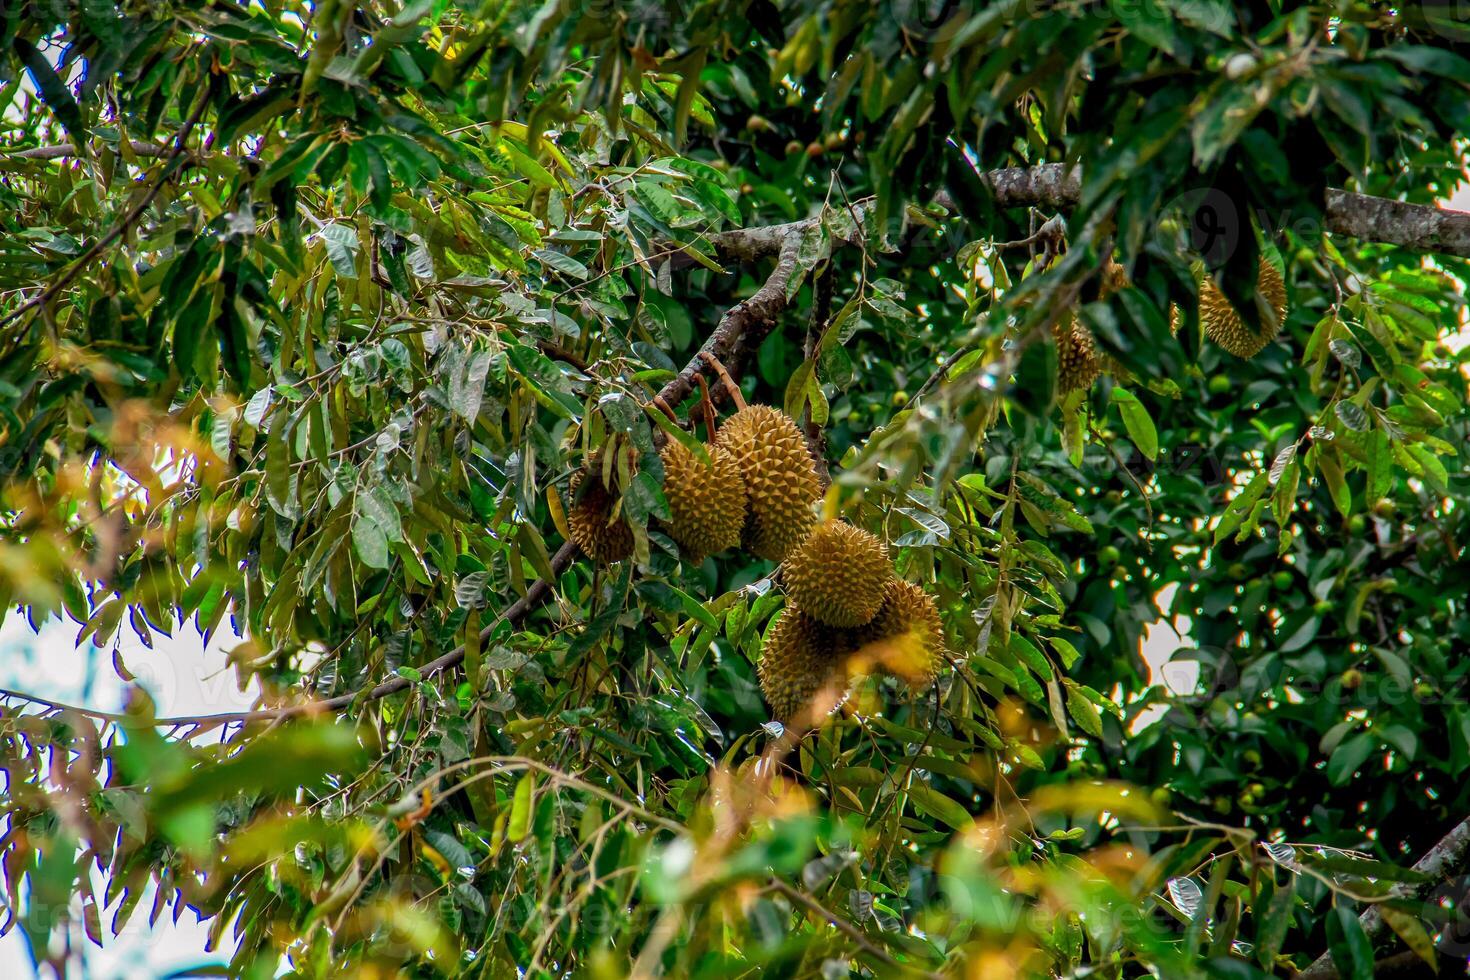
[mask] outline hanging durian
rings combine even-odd
[[[939,612],[934,598],[917,585],[895,578],[888,583],[881,608],[870,623],[856,631],[856,654],[860,666],[873,665],[904,679],[915,689],[923,689],[933,681],[942,666],[945,646]]]
[[[846,700],[848,688],[845,661],[846,647],[850,646],[849,634],[826,627],[793,605],[788,605],[768,634],[757,670],[761,688],[775,718],[784,723],[814,723],[837,708]]]
[[[818,621],[833,627],[856,627],[869,623],[882,605],[885,589],[892,577],[892,569],[884,543],[870,533],[840,521],[827,521],[818,526],[790,554],[783,565],[782,580],[787,594],[795,604]]]
[[[692,562],[738,545],[745,525],[747,505],[746,492],[739,465],[727,450],[717,445],[707,447],[709,462],[704,462],[681,443],[671,439],[661,452],[665,469],[664,490],[670,512],[667,528]]]
[[[757,556],[780,562],[805,538],[815,520],[811,507],[822,493],[816,468],[796,423],[783,412],[765,405],[743,407],[721,427],[715,444],[727,450],[738,464],[750,504],[743,539],[744,547]]]
[[[1095,342],[1091,332],[1069,312],[1051,326],[1058,352],[1057,389],[1062,394],[1090,387],[1101,373],[1101,359],[1096,351]]]
[[[1199,299],[1199,315],[1207,337],[1226,350],[1239,357],[1248,359],[1254,357],[1276,336],[1284,322],[1287,310],[1286,288],[1281,273],[1263,256],[1259,259],[1258,288],[1274,314],[1274,323],[1266,322],[1266,317],[1262,318],[1263,331],[1259,333],[1244,323],[1235,309],[1210,276],[1206,274],[1200,288]]]
[[[634,547],[633,532],[620,515],[614,518],[614,510],[617,500],[605,487],[599,474],[595,469],[583,469],[573,474],[570,484],[572,503],[566,514],[573,541],[589,556],[600,563],[610,563],[622,560],[632,554]]]
[[[1130,282],[1128,274],[1124,266],[1110,258],[1103,268],[1099,292],[1100,298],[1105,299],[1112,294],[1129,286]]]

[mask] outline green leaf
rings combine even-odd
[[[551,268],[564,275],[579,281],[585,281],[591,276],[590,271],[584,264],[565,254],[551,249],[541,249],[532,253]]]
[[[348,279],[357,278],[356,258],[360,245],[356,229],[352,226],[341,222],[336,222],[324,226],[317,234],[323,242],[329,259],[338,275]]]
[[[15,52],[26,68],[39,93],[70,136],[74,144],[85,157],[89,134],[79,106],[65,82],[60,78],[48,59],[28,40],[20,36],[13,36],[12,43]]]
[[[1265,492],[1269,484],[1269,474],[1261,471],[1228,504],[1214,532],[1213,543],[1217,545],[1237,529],[1247,517]]]
[[[1103,737],[1102,719],[1097,707],[1069,682],[1066,686],[1066,703],[1068,712],[1079,727],[1092,736],[1099,738]]]
[[[527,772],[518,782],[513,794],[512,803],[506,831],[507,839],[515,843],[521,843],[528,835],[531,828],[532,805],[535,782],[535,772]]]
[[[791,375],[786,387],[783,404],[785,413],[795,420],[800,420],[808,398],[811,383],[814,375],[815,365],[814,361],[804,361]]]
[[[1119,386],[1115,386],[1112,390],[1111,401],[1119,408],[1126,431],[1139,452],[1151,461],[1156,461],[1158,453],[1158,439],[1156,427],[1147,409],[1132,393]]]
[[[1328,759],[1326,770],[1329,781],[1334,785],[1343,785],[1348,782],[1356,771],[1364,765],[1378,746],[1378,738],[1370,733],[1362,733],[1339,744]]]
[[[1397,934],[1414,953],[1438,972],[1439,959],[1434,942],[1421,921],[1410,914],[1385,902],[1378,907],[1385,923]]]
[[[1053,680],[1055,676],[1051,665],[1043,653],[1023,635],[1019,633],[1013,633],[1010,642],[1010,652],[1019,660],[1024,663],[1044,680]]]
[[[920,810],[941,821],[955,830],[966,830],[973,826],[973,818],[966,808],[958,802],[922,783],[916,780],[911,782],[906,791],[911,802]]]
[[[1347,905],[1337,904],[1332,909],[1327,920],[1327,932],[1332,960],[1336,965],[1342,980],[1372,980],[1374,971],[1372,945],[1358,920],[1357,914]]]
[[[383,569],[388,568],[390,561],[390,553],[387,539],[382,528],[373,520],[359,510],[354,512],[351,529],[354,548],[360,560],[369,567]],[[364,497],[360,496],[357,500],[361,501]]]
[[[703,627],[715,632],[720,632],[720,623],[702,602],[677,587],[671,584],[667,587],[679,598],[687,615]]]

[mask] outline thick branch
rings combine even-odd
[[[1470,858],[1470,817],[1467,817],[1416,862],[1412,869],[1436,880],[1458,872]],[[1306,969],[1297,975],[1297,980],[1334,980],[1339,976],[1329,953],[1324,953]],[[1385,923],[1378,908],[1375,904],[1360,915],[1359,922],[1370,939],[1376,939],[1385,930]],[[1401,897],[1418,897],[1435,882],[1429,884],[1402,887],[1397,894]]]
[[[24,149],[12,152],[9,156],[22,159],[50,160],[76,156],[76,147],[72,142]],[[170,145],[138,140],[129,140],[128,145],[132,153],[139,157],[159,157],[168,155],[171,149]]]
[[[749,263],[771,255],[777,256],[776,266],[764,284],[751,296],[726,313],[711,336],[680,373],[658,395],[665,403],[673,407],[692,393],[696,376],[707,370],[702,354],[707,352],[722,362],[730,362],[738,352],[754,349],[768,335],[788,303],[787,290],[800,267],[799,256],[802,239],[823,221],[822,215],[794,222],[733,231],[714,236],[716,251],[725,260]],[[864,202],[851,210],[854,230],[852,240],[860,237],[869,206]],[[851,244],[851,240],[833,239],[833,245]]]
[[[1325,206],[1326,230],[1335,234],[1422,251],[1470,257],[1470,213],[1379,198],[1332,188],[1327,191]],[[1029,168],[1019,167],[991,171],[983,177],[1001,207],[1037,206],[1060,210],[1075,205],[1081,194],[1081,171],[1062,164],[1047,164]]]

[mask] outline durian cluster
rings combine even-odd
[[[1258,288],[1274,315],[1274,323],[1262,318],[1263,331],[1257,332],[1245,323],[1210,275],[1203,275],[1199,289],[1199,317],[1207,338],[1233,355],[1247,359],[1253,358],[1275,338],[1285,320],[1288,310],[1286,287],[1282,273],[1262,255],[1258,272]],[[1058,352],[1057,387],[1062,394],[1090,387],[1106,367],[1089,330],[1069,313],[1060,318],[1052,329]],[[1103,299],[1129,284],[1126,269],[1110,259],[1103,270],[1100,294]],[[1170,329],[1177,334],[1182,318],[1179,308],[1170,306]]]
[[[812,457],[794,420],[775,408],[758,405],[740,408],[703,448],[707,460],[678,441],[670,441],[661,452],[669,517],[663,528],[692,561],[738,546],[759,557],[779,562],[789,605],[769,633],[758,670],[761,687],[776,717],[784,722],[816,719],[812,706],[824,690],[837,696],[828,711],[845,697],[849,675],[879,669],[923,688],[933,680],[943,659],[944,642],[937,605],[923,589],[896,578],[884,544],[876,536],[838,520],[818,522],[813,511],[822,489]],[[634,547],[632,530],[620,515],[617,496],[597,456],[572,479],[568,525],[573,539],[592,559],[606,563],[627,559]]]
[[[885,546],[876,536],[839,520],[820,522],[782,564],[782,582],[788,598],[787,608],[768,635],[758,673],[763,691],[776,717],[786,723],[813,723],[844,701],[849,677],[877,671],[893,675],[920,691],[934,680],[943,661],[944,639],[937,604],[923,588],[895,577]]]
[[[1103,358],[1098,352],[1092,332],[1069,311],[1053,324],[1052,331],[1058,352],[1057,389],[1063,395],[1075,390],[1087,390],[1105,369]],[[1129,285],[1127,273],[1122,265],[1110,259],[1103,269],[1099,296],[1104,299]]]
[[[739,545],[759,557],[780,561],[808,535],[814,522],[812,506],[822,493],[818,476],[799,429],[789,416],[766,405],[744,407],[721,427],[713,442],[702,446],[703,457],[679,441],[669,441],[661,451],[669,516],[662,526],[690,561],[702,561],[705,557]],[[598,456],[585,469],[572,476],[572,505],[567,516],[572,538],[592,559],[608,564],[631,555],[634,535],[618,511],[618,496],[603,477]]]

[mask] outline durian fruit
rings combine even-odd
[[[660,454],[665,468],[664,489],[671,516],[667,524],[668,532],[693,561],[738,545],[745,525],[747,507],[746,490],[738,464],[728,451],[718,446],[708,446],[709,463],[705,463],[681,443],[670,439]]]
[[[1112,294],[1125,288],[1130,285],[1129,277],[1124,266],[1110,258],[1102,271],[1100,290],[1100,298],[1105,299]]]
[[[854,655],[860,666],[871,664],[904,679],[916,690],[923,690],[936,678],[942,665],[945,643],[938,609],[934,599],[922,587],[894,577],[887,585],[882,606],[872,621],[857,631]]]
[[[1287,308],[1286,288],[1281,273],[1263,255],[1260,259],[1258,274],[1258,288],[1275,314],[1275,325],[1263,323],[1266,332],[1258,333],[1244,323],[1235,309],[1210,276],[1206,275],[1201,286],[1199,296],[1199,315],[1208,338],[1234,355],[1248,359],[1260,352],[1276,335],[1285,319]]]
[[[727,450],[736,460],[747,491],[749,510],[742,540],[746,549],[759,557],[781,562],[806,536],[815,520],[811,506],[822,494],[816,468],[796,423],[785,413],[768,406],[753,405],[742,409],[722,425],[715,444]]]
[[[1052,332],[1057,344],[1058,354],[1057,382],[1059,392],[1063,394],[1075,390],[1089,388],[1101,373],[1101,359],[1096,351],[1094,339],[1088,329],[1069,314],[1053,323]]]
[[[783,567],[782,580],[788,597],[807,614],[828,626],[846,628],[862,626],[871,621],[882,604],[885,588],[892,577],[892,569],[884,543],[870,533],[835,519],[820,524],[788,556]]]
[[[768,634],[757,670],[760,686],[775,718],[785,724],[813,724],[832,712],[846,700],[848,689],[845,661],[846,648],[852,643],[845,631],[837,631],[825,626],[793,605],[788,605]]]
[[[583,469],[573,474],[570,484],[571,505],[567,512],[567,518],[573,541],[592,559],[605,564],[623,560],[632,554],[634,547],[634,533],[621,516],[613,517],[616,500],[603,484],[600,476],[595,471]]]

